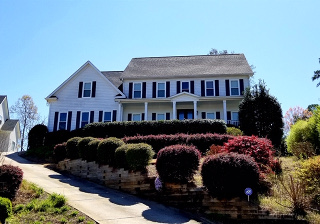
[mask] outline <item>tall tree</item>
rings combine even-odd
[[[289,108],[284,117],[284,131],[286,135],[290,130],[291,126],[297,122],[299,120],[308,120],[313,114],[312,112],[307,109],[303,109],[302,107],[298,106],[290,108]]]
[[[320,78],[320,70],[316,70],[315,72],[314,70],[314,74],[312,78],[312,81],[314,81]],[[320,84],[320,82],[318,82],[316,86],[318,87]],[[320,62],[320,57],[319,59],[319,64]]]
[[[259,79],[259,84],[254,85],[251,90],[248,88],[245,93],[244,99],[242,101],[239,106],[239,118],[241,130],[247,135],[255,135],[261,137],[266,137],[271,140],[274,146],[279,147],[281,143],[281,141],[283,134],[283,129],[282,111],[281,107],[279,103],[275,97],[270,95],[264,82]]]
[[[25,146],[27,145],[25,141],[28,137],[28,134],[31,128],[38,122],[40,118],[38,114],[38,110],[36,105],[35,105],[31,96],[27,95],[24,95],[20,98],[19,98],[15,105],[11,106],[10,111],[12,113],[16,114],[16,115],[20,122],[20,126],[22,131],[21,138],[21,151],[24,151]]]

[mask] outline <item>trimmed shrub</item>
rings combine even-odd
[[[273,159],[273,153],[272,149],[273,147],[271,141],[267,139],[263,138],[259,138],[255,136],[239,136],[232,139],[231,139],[226,143],[224,145],[223,150],[229,153],[232,152],[249,155],[250,156],[254,158],[254,159],[258,164],[258,165],[263,172],[270,172],[271,170]]]
[[[234,153],[221,153],[215,156],[210,156],[205,159],[202,165],[201,170],[201,174],[204,186],[207,188],[211,196],[220,199],[230,199],[236,197],[245,197],[244,190],[249,187],[253,190],[253,196],[257,196],[259,189],[259,168],[257,164],[252,157],[246,155]]]
[[[93,140],[88,143],[88,153],[85,155],[88,157],[84,158],[89,162],[98,160],[97,159],[97,150],[98,146],[101,141],[102,140],[96,139]]]
[[[236,136],[242,136],[243,134],[243,133],[239,128],[233,127],[227,127],[226,133],[229,135]]]
[[[115,152],[117,148],[125,144],[122,140],[114,137],[110,137],[110,138],[105,139],[100,142],[97,149],[97,162],[100,164],[105,164],[114,165],[115,163]]]
[[[130,169],[135,170],[145,170],[146,166],[148,165],[154,154],[154,153],[151,146],[147,144],[143,143],[138,143],[140,144],[130,144],[129,143],[128,148],[126,151],[126,160]]]
[[[57,144],[54,148],[53,153],[53,158],[55,162],[58,162],[64,160],[66,157],[66,145],[67,143],[65,142],[61,144]]]
[[[47,159],[53,156],[53,146],[39,146],[41,147],[33,148],[28,149],[26,153],[27,155],[37,157],[43,159]]]
[[[313,146],[310,142],[293,142],[291,150],[293,155],[299,159],[307,159],[315,155],[316,155],[316,151]]]
[[[3,183],[1,187],[3,188],[0,191],[0,197],[4,197],[6,198],[13,199],[15,196],[19,188],[23,178],[23,171],[18,167],[10,165],[3,165],[1,166],[0,167],[0,183]]]
[[[53,145],[53,146],[57,144],[64,143],[62,142],[67,142],[68,139],[70,139],[71,135],[70,131],[64,130],[57,130],[59,131],[52,132],[48,132],[45,141],[45,145]]]
[[[126,168],[126,169],[128,168],[128,164],[126,158],[126,152],[128,148],[128,144],[125,144],[121,146],[116,149],[115,154],[115,165],[120,168]]]
[[[195,173],[198,169],[199,163],[201,156],[200,152],[198,150],[195,146],[181,145],[172,145],[162,149],[158,152],[156,164],[156,168],[161,180],[165,182],[184,183],[192,180]]]
[[[10,200],[8,198],[0,197],[0,221],[1,223],[5,223],[6,218],[8,218],[12,213],[12,204]]]
[[[88,144],[92,141],[96,139],[92,137],[85,137],[81,139],[78,144],[79,155],[83,160],[87,160],[88,159],[90,155],[89,155],[91,152],[89,150]]]
[[[82,141],[82,138],[80,137],[74,137],[72,138],[67,141],[66,148],[66,157],[70,159],[78,159],[79,157],[79,153],[78,144],[81,139]]]
[[[48,127],[42,124],[37,124],[39,125],[36,125],[29,131],[28,136],[28,149],[37,148],[43,146],[44,146],[45,141],[48,131]]]

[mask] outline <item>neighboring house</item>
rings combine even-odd
[[[48,131],[65,130],[72,130],[93,122],[130,121],[184,119],[224,119],[228,124],[239,125],[238,114],[238,106],[242,99],[245,88],[249,86],[249,79],[253,74],[252,70],[243,54],[229,54],[225,55],[183,56],[163,57],[133,58],[124,71],[112,72],[100,72],[89,60],[46,98],[50,106],[48,121]]]
[[[19,120],[16,120],[10,119],[9,112],[7,96],[3,95],[0,95],[0,152],[18,151],[18,142],[21,136],[20,135],[20,129]]]

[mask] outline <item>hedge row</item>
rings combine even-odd
[[[179,134],[171,135],[151,135],[141,136],[141,135],[129,137],[124,137],[123,140],[126,143],[138,143],[143,142],[148,144],[152,146],[154,151],[157,153],[163,148],[168,146],[180,144],[194,145],[202,154],[205,154],[209,149],[212,144],[221,146],[229,140],[234,138],[234,136],[208,133],[206,134]]]

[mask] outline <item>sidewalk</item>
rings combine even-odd
[[[90,217],[100,224],[118,224],[126,223],[130,224],[159,223],[184,223],[189,224],[202,223],[191,218],[186,214],[176,209],[130,195],[84,180],[70,176],[65,176],[52,170],[46,168],[40,164],[35,164],[19,156],[18,153],[7,154],[3,164],[9,164],[20,167],[24,173],[24,179],[34,183],[41,187],[48,193],[53,193],[53,192],[64,195],[67,199],[67,203]]]

